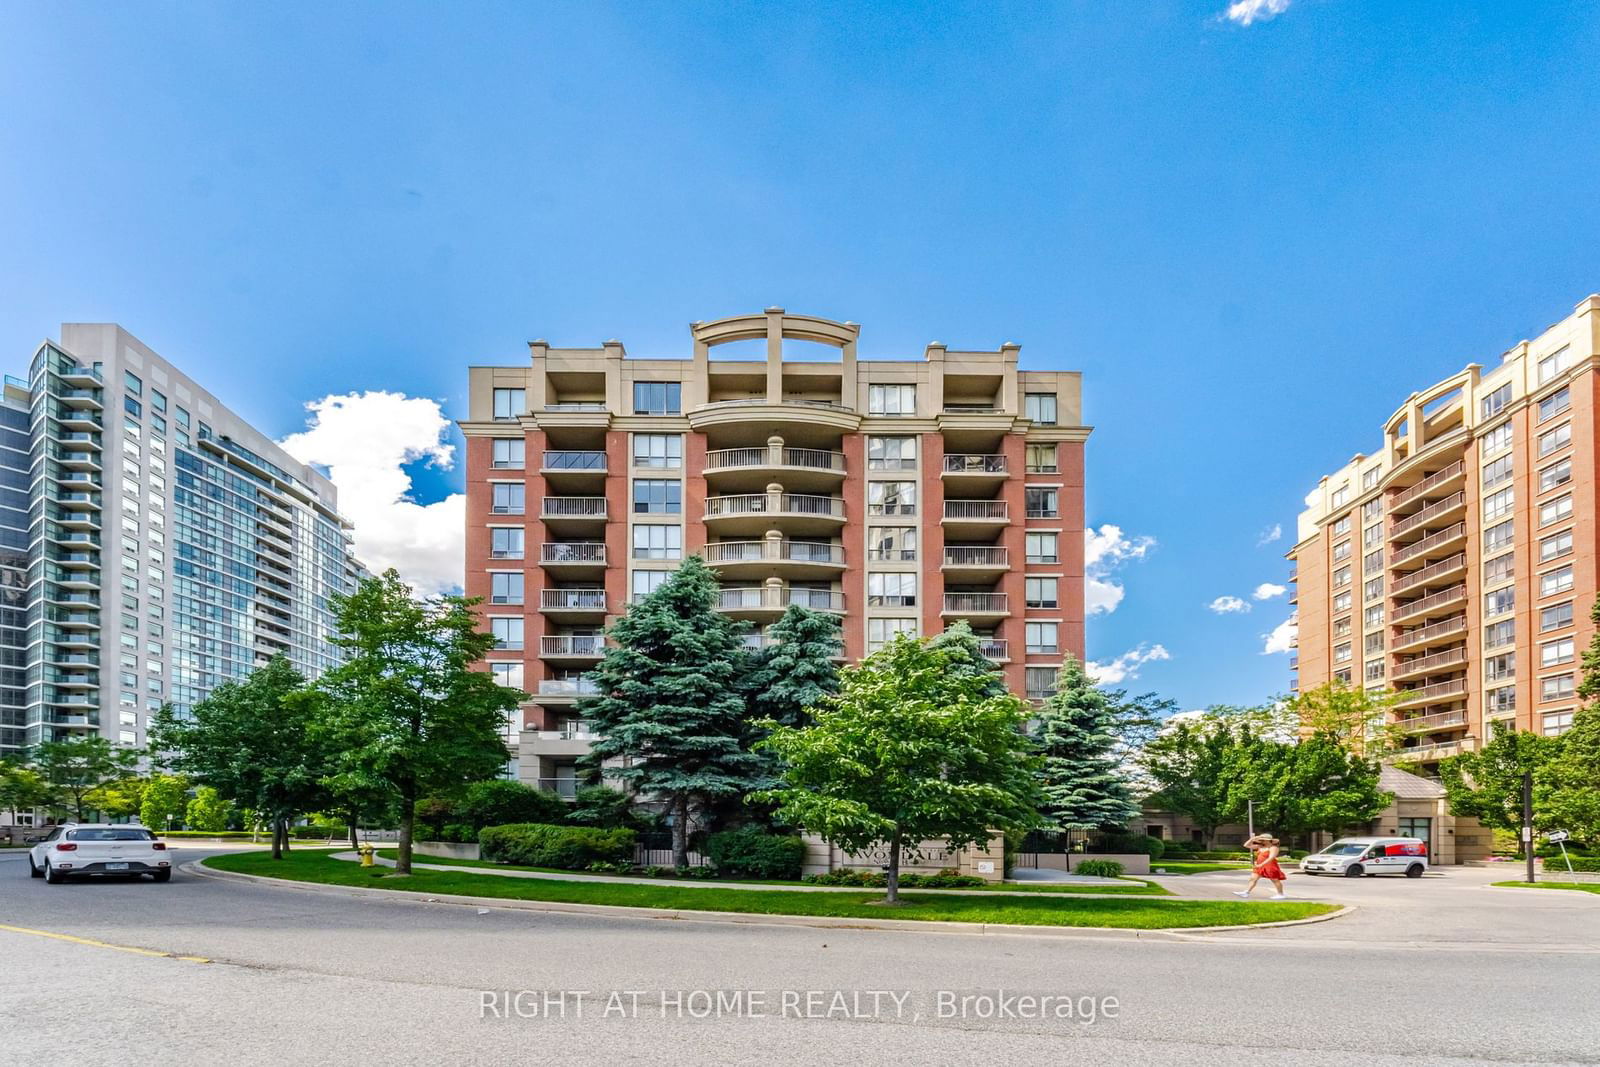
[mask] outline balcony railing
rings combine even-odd
[[[944,456],[943,463],[943,471],[949,473],[1004,474],[1008,472],[1008,461],[1006,455],[1000,454],[951,453]]]
[[[1464,506],[1465,497],[1464,492],[1458,492],[1424,508],[1415,514],[1397,522],[1391,527],[1389,537],[1395,538],[1424,525],[1439,516],[1448,513]]]
[[[605,640],[602,635],[549,635],[541,637],[541,654],[547,656],[587,656],[598,657],[603,654]]]
[[[945,403],[942,410],[946,414],[964,415],[973,414],[1003,414],[1003,409],[991,403]]]
[[[602,611],[606,610],[606,594],[604,589],[545,589],[541,591],[541,610],[569,610]]]
[[[816,589],[766,586],[724,587],[719,591],[717,609],[727,611],[766,610],[782,610],[791,605],[797,605],[817,611],[840,613],[845,609],[843,592]]]
[[[593,730],[591,724],[585,720],[575,720],[562,723],[558,729],[536,731],[536,737],[541,740],[550,741],[589,741],[598,739],[601,735]]]
[[[1438,576],[1450,573],[1465,566],[1465,553],[1457,554],[1404,576],[1395,583],[1392,592],[1397,594],[1426,583]]]
[[[562,402],[547,403],[544,408],[545,411],[554,412],[603,412],[609,410],[604,402],[594,401],[568,401]]]
[[[603,564],[606,560],[604,542],[548,542],[541,546],[541,561],[545,563],[580,563]]]
[[[943,600],[943,612],[949,614],[991,614],[1008,612],[1008,594],[1002,593],[976,592],[978,593],[945,593]]]
[[[578,678],[548,678],[539,680],[537,692],[541,695],[590,695],[599,693],[598,685],[588,677]]]
[[[573,778],[538,778],[536,781],[538,790],[554,793],[564,800],[575,801],[577,791],[581,785]]]
[[[1465,647],[1457,647],[1426,656],[1400,660],[1394,667],[1391,677],[1395,679],[1421,674],[1429,673],[1465,663],[1467,658],[1467,653]]]
[[[957,545],[944,547],[943,562],[945,566],[1003,567],[1008,566],[1009,554],[1008,548],[1003,546],[974,546]]]
[[[979,638],[979,650],[982,655],[991,660],[1005,660],[1009,658],[1008,653],[1009,642],[1004,639]]]
[[[1400,508],[1424,496],[1431,490],[1461,475],[1464,470],[1464,461],[1459,461],[1425,478],[1420,482],[1394,497],[1389,506],[1391,510]]]
[[[543,455],[542,466],[545,471],[591,471],[604,472],[607,468],[607,454],[603,451],[548,451]]]
[[[1398,621],[1410,618],[1465,600],[1467,591],[1464,583],[1448,588],[1414,601],[1397,606],[1391,611],[1390,621]]]
[[[1395,550],[1390,566],[1398,565],[1418,556],[1426,553],[1439,546],[1450,542],[1465,535],[1466,528],[1465,523],[1458,523],[1429,535],[1411,544]]]
[[[1397,704],[1404,705],[1429,702],[1464,696],[1467,691],[1467,682],[1465,678],[1457,678],[1417,688],[1400,690]]]
[[[783,493],[714,496],[706,498],[704,517],[710,519],[755,514],[788,514],[814,516],[844,519],[844,502],[842,498],[818,495]]]
[[[545,518],[587,518],[604,519],[607,513],[606,497],[545,497],[542,502],[541,515]]]
[[[1423,644],[1433,640],[1466,630],[1467,622],[1464,614],[1446,620],[1405,632],[1394,641],[1393,649],[1399,650]]]
[[[1423,733],[1466,726],[1466,712],[1462,710],[1424,716],[1401,719],[1396,724],[1408,733]]]
[[[954,520],[1007,520],[1009,515],[1009,502],[1004,500],[948,500],[944,501],[943,518]]]
[[[708,563],[718,563],[774,561],[833,564],[842,565],[844,561],[844,550],[842,546],[824,542],[785,540],[711,542],[704,547],[704,557]]]

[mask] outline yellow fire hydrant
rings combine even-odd
[[[369,842],[363,842],[356,848],[360,858],[360,867],[372,867],[374,863],[375,847]]]

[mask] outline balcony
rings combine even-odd
[[[551,489],[559,492],[592,490],[601,485],[607,472],[607,455],[604,451],[590,450],[554,450],[543,453],[540,469]]]
[[[1395,665],[1390,675],[1391,681],[1434,673],[1464,664],[1467,659],[1467,652],[1464,646],[1429,655],[1401,660]]]
[[[601,735],[592,731],[589,722],[579,720],[564,723],[557,729],[550,730],[524,731],[519,738],[519,758],[530,755],[554,758],[583,756],[587,754],[593,741],[597,740]],[[571,782],[566,779],[546,779],[540,781]]]
[[[602,588],[568,589],[548,588],[540,592],[540,610],[547,614],[576,615],[604,615],[607,608],[606,591]]]
[[[67,389],[60,392],[58,395],[61,402],[71,408],[92,411],[101,411],[103,407],[100,389]]]
[[[1393,595],[1439,583],[1465,572],[1465,553],[1458,553],[1446,559],[1405,575],[1396,581],[1392,589]]]
[[[816,448],[788,447],[777,437],[764,446],[717,449],[707,453],[704,474],[721,489],[763,490],[768,483],[780,481],[791,489],[829,489],[838,485],[846,472],[845,456],[840,452]]]
[[[548,778],[543,777],[535,779],[536,787],[542,791],[554,793],[562,799],[568,801],[575,801],[577,791],[580,787],[580,783],[574,778]]]
[[[991,592],[968,592],[964,593],[944,593],[941,615],[967,618],[989,618],[1009,616],[1008,594]]]
[[[1431,645],[1459,639],[1455,635],[1465,634],[1467,624],[1466,615],[1462,614],[1430,625],[1404,632],[1395,639],[1392,645],[1392,651],[1427,647]]]
[[[860,429],[861,415],[837,400],[792,397],[770,402],[763,395],[712,400],[687,412],[690,429],[713,434],[729,431],[765,438],[787,436],[820,443]]]
[[[944,502],[942,521],[945,525],[963,528],[991,528],[1002,527],[1009,524],[1009,502],[1005,500],[978,500],[948,499]]]
[[[1403,760],[1422,762],[1431,762],[1476,749],[1476,739],[1469,736],[1460,740],[1401,749],[1397,755]]]
[[[1401,690],[1395,707],[1410,707],[1456,699],[1464,698],[1467,692],[1467,679],[1457,678],[1413,689]]]
[[[979,637],[979,652],[986,658],[997,663],[1009,662],[1009,643],[1006,639],[987,638]]]
[[[941,569],[957,577],[978,578],[996,577],[1009,569],[1009,550],[1006,546],[983,545],[946,545],[943,551]]]
[[[88,432],[94,432],[103,430],[103,421],[100,415],[93,411],[64,408],[59,412],[58,417],[62,427],[69,430]]]
[[[1002,454],[968,453],[950,453],[943,457],[941,477],[966,482],[990,483],[1004,479],[1009,473],[1008,458]]]
[[[1465,492],[1458,491],[1450,496],[1429,505],[1416,513],[1393,524],[1389,532],[1389,538],[1395,539],[1409,532],[1423,527],[1465,509]]]
[[[1391,513],[1404,509],[1410,505],[1442,491],[1464,475],[1465,466],[1463,461],[1458,461],[1425,478],[1415,485],[1402,491],[1392,498],[1388,506]]]
[[[540,518],[552,531],[580,527],[592,527],[597,524],[603,524],[607,518],[607,499],[602,496],[560,496],[543,498],[541,503]]]
[[[1433,556],[1442,555],[1464,543],[1466,535],[1466,523],[1457,523],[1452,526],[1429,535],[1417,541],[1394,550],[1391,561],[1392,568],[1414,560],[1426,561]]]
[[[545,568],[570,570],[593,569],[603,570],[606,564],[606,545],[602,542],[547,542],[541,546],[540,563]]]
[[[598,686],[591,678],[585,677],[557,677],[538,680],[535,696],[535,703],[567,703],[575,700],[579,697],[598,694],[599,690]]]
[[[1402,719],[1395,723],[1407,733],[1428,733],[1455,728],[1466,727],[1466,712],[1462,710]]]
[[[704,521],[721,533],[764,533],[773,520],[784,520],[784,533],[798,534],[831,532],[842,526],[845,520],[845,506],[842,498],[831,496],[777,492],[714,496],[705,499]]]
[[[567,635],[541,636],[540,641],[540,653],[542,658],[551,659],[598,659],[603,655],[605,648],[605,640],[603,635]]]
[[[1389,617],[1391,622],[1398,622],[1419,617],[1438,612],[1449,606],[1465,602],[1467,595],[1466,585],[1464,583],[1440,591],[1417,600],[1398,605],[1391,610]]]
[[[782,614],[792,603],[819,612],[844,613],[844,594],[838,591],[786,586],[770,582],[762,586],[723,587],[719,592],[715,609],[739,617],[763,617]]]
[[[76,365],[58,369],[57,372],[64,383],[70,386],[95,388],[103,385],[103,377],[100,371],[92,367]]]
[[[704,546],[703,559],[725,578],[780,576],[802,578],[835,574],[845,569],[844,547],[827,542],[784,539],[780,537],[769,537],[762,540],[710,542]]]

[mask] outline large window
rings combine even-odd
[[[916,511],[916,483],[912,481],[870,481],[868,485],[868,515],[913,515]]]
[[[1515,712],[1515,686],[1507,686],[1488,691],[1485,695],[1485,704],[1487,712],[1491,714],[1502,714]]]
[[[1572,514],[1573,506],[1572,497],[1569,493],[1539,506],[1539,525],[1544,526],[1567,518]]]
[[[887,416],[913,416],[916,412],[916,385],[869,384],[868,389],[868,415]]]
[[[1571,673],[1548,678],[1541,679],[1541,702],[1546,702],[1566,699],[1570,699],[1575,694],[1575,676]]]
[[[494,514],[523,514],[525,509],[525,485],[521,483],[492,483],[491,488],[492,493],[491,510]]]
[[[1333,547],[1332,554],[1332,562],[1342,562],[1350,557],[1352,549],[1351,542],[1347,540],[1341,542]]]
[[[490,665],[493,678],[498,685],[508,688],[522,690],[524,686],[524,665],[520,662],[507,663],[503,662],[495,662]]]
[[[1334,595],[1332,602],[1332,610],[1337,613],[1351,610],[1352,603],[1352,594],[1347,591]]]
[[[1499,425],[1485,433],[1480,440],[1481,454],[1486,457],[1511,446],[1513,441],[1513,428],[1510,421]]]
[[[1484,596],[1485,618],[1492,618],[1511,613],[1515,606],[1514,588],[1508,588],[1489,593]]]
[[[1574,715],[1574,711],[1564,711],[1544,714],[1541,719],[1542,725],[1542,732],[1547,736],[1557,736],[1566,732],[1571,727]]]
[[[633,558],[671,560],[682,559],[682,528],[676,525],[641,524],[633,528]]]
[[[497,420],[509,420],[518,418],[527,411],[526,390],[522,388],[495,388],[492,393],[493,405],[493,418]]]
[[[1055,425],[1057,421],[1057,395],[1053,393],[1027,393],[1024,398],[1025,404],[1025,417],[1032,422],[1044,425]]]
[[[1481,418],[1488,419],[1499,413],[1510,401],[1512,397],[1512,387],[1510,383],[1506,383],[1498,388],[1493,392],[1482,398],[1481,405]]]
[[[1514,520],[1507,520],[1485,530],[1484,537],[1483,552],[1490,553],[1498,551],[1511,545],[1514,539]]]
[[[913,470],[917,467],[916,437],[911,436],[872,436],[868,438],[867,454],[869,470],[888,471]]]
[[[675,479],[639,479],[633,483],[633,511],[637,514],[679,514],[682,510],[681,489],[682,483]]]
[[[1026,651],[1030,654],[1059,654],[1059,624],[1052,622],[1027,622],[1025,626]]]
[[[1567,422],[1540,435],[1538,439],[1538,453],[1540,457],[1546,456],[1571,443],[1571,423]]]
[[[1026,562],[1051,564],[1060,562],[1058,546],[1059,534],[1052,532],[1027,532],[1025,536],[1025,546]]]
[[[1556,352],[1539,360],[1537,364],[1537,384],[1542,386],[1552,381],[1570,365],[1570,348],[1565,346]]]
[[[1053,443],[1026,444],[1025,451],[1025,465],[1026,473],[1050,474],[1058,473],[1058,445]]]
[[[1510,513],[1514,503],[1514,488],[1509,487],[1490,495],[1483,501],[1483,522],[1493,522]]]
[[[914,606],[916,602],[916,573],[869,573],[867,585],[868,605],[876,607],[907,607]]]
[[[869,530],[868,543],[868,559],[875,561],[914,561],[917,557],[917,532],[915,527],[900,527],[874,527]]]
[[[1540,422],[1566,411],[1570,406],[1570,391],[1568,387],[1562,389],[1540,400],[1538,404],[1538,418]]]
[[[1492,585],[1511,580],[1514,576],[1514,553],[1506,553],[1487,561],[1484,565],[1484,576],[1483,580],[1485,585]]]
[[[1484,630],[1484,646],[1486,650],[1503,647],[1515,642],[1514,620],[1506,620],[1486,626]]]
[[[496,647],[505,650],[520,650],[524,648],[524,620],[520,618],[491,618],[491,631],[496,640]]]
[[[635,434],[633,438],[633,461],[635,466],[642,467],[676,469],[682,467],[682,436],[678,434]]]
[[[1569,554],[1573,551],[1573,532],[1569,529],[1543,539],[1540,543],[1540,563],[1547,562]]]
[[[1554,605],[1541,609],[1540,616],[1540,632],[1546,632],[1571,626],[1573,621],[1573,603],[1569,601],[1561,604]]]
[[[1569,591],[1574,587],[1574,571],[1570,564],[1540,575],[1540,597],[1554,595]]]
[[[1337,588],[1348,586],[1351,582],[1351,569],[1349,565],[1345,565],[1334,570],[1332,574],[1332,587]]]
[[[681,382],[635,382],[634,387],[634,413],[640,415],[681,415]]]
[[[1030,487],[1025,489],[1026,518],[1059,518],[1059,490],[1051,488],[1036,488]]]
[[[1551,490],[1571,480],[1572,476],[1572,461],[1569,457],[1540,470],[1539,475],[1540,480],[1539,489],[1541,493]]]
[[[491,573],[491,592],[490,601],[494,604],[519,605],[523,603],[524,591],[524,575],[520,573],[503,573]]]
[[[1038,578],[1030,577],[1025,579],[1025,605],[1030,608],[1057,608],[1059,604],[1059,580],[1055,578]]]
[[[1053,667],[1025,667],[1025,687],[1027,700],[1045,700],[1054,695],[1056,691],[1058,669]]]
[[[632,599],[636,601],[664,585],[674,572],[665,570],[634,570],[631,575],[631,589]]]
[[[525,465],[525,440],[520,438],[497,438],[492,441],[491,467],[498,469],[522,469]]]
[[[867,649],[869,653],[878,651],[900,633],[915,635],[917,630],[916,620],[911,618],[873,618],[868,620]]]
[[[1569,637],[1546,643],[1540,646],[1540,663],[1542,669],[1572,662],[1575,657],[1575,640]]]
[[[1347,642],[1334,647],[1333,662],[1337,664],[1350,662],[1353,656],[1351,643]]]
[[[506,559],[524,559],[525,549],[525,531],[520,528],[491,528],[491,554],[493,558]]]
[[[1515,673],[1515,652],[1496,655],[1485,659],[1485,678],[1489,681],[1494,681],[1512,678]]]
[[[1486,464],[1483,468],[1483,488],[1487,490],[1508,480],[1513,476],[1513,455],[1508,454],[1500,457]]]

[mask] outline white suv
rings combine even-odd
[[[1302,859],[1298,866],[1303,874],[1335,874],[1351,877],[1385,874],[1401,874],[1411,878],[1421,877],[1428,868],[1428,845],[1419,839],[1398,837],[1361,837],[1340,839],[1325,848]]]
[[[67,824],[54,828],[29,850],[28,860],[31,876],[45,878],[49,884],[57,884],[69,877],[124,876],[151,875],[155,881],[165,882],[171,879],[171,860],[166,845],[147,829],[137,826],[102,824]]]

